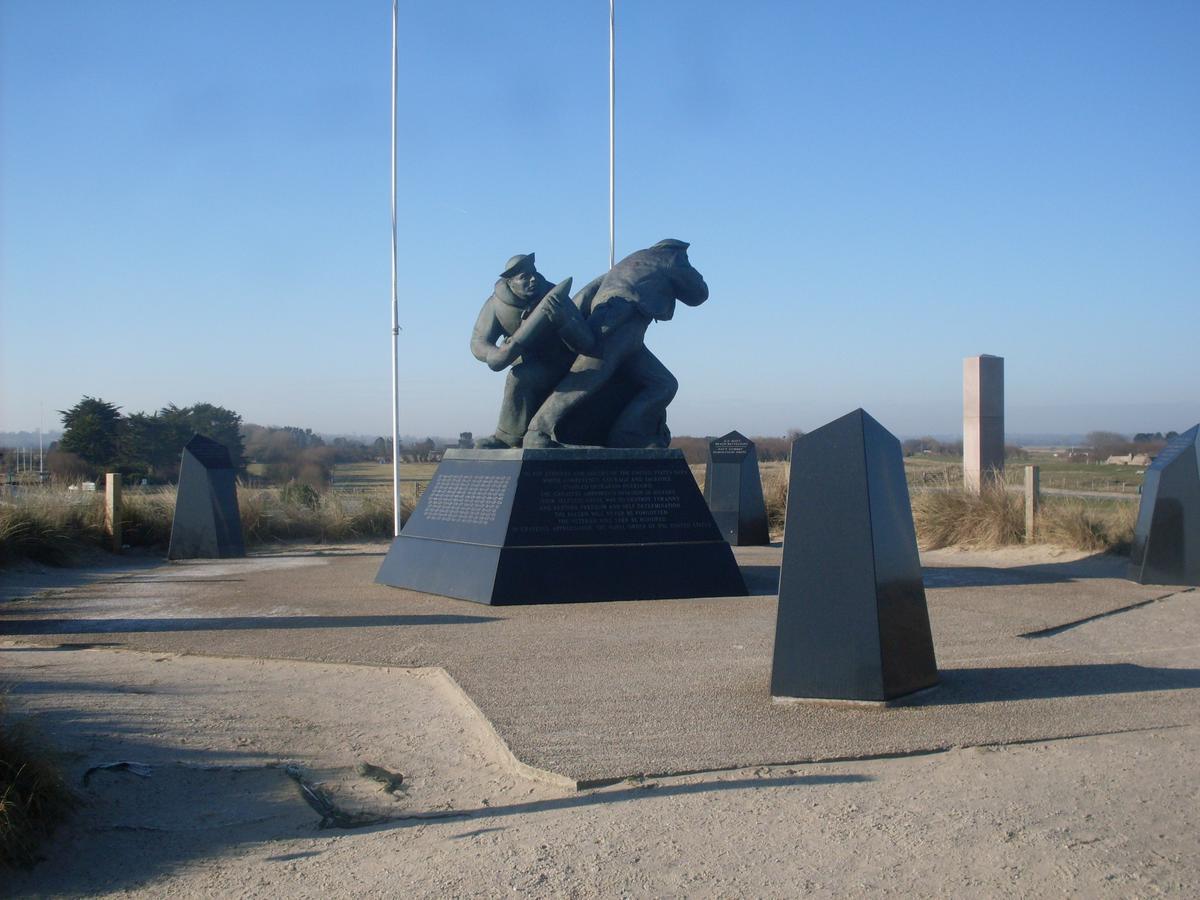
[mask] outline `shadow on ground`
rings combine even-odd
[[[778,592],[780,569],[780,565],[741,565],[740,570],[750,596],[775,596]]]
[[[1128,558],[1109,554],[1096,554],[1085,558],[1061,563],[1051,563],[1014,567],[962,566],[946,565],[924,566],[922,570],[925,588],[981,587],[1055,584],[1094,579],[1125,579],[1129,562]],[[781,566],[777,564],[742,564],[740,568],[750,596],[769,596],[778,594]]]
[[[316,549],[297,552],[291,549],[276,551],[266,548],[257,548],[246,558],[288,559],[371,557],[383,558],[389,549],[389,544],[382,544],[378,550],[361,551],[357,550],[353,551],[340,550],[333,547],[329,549]]]
[[[1111,554],[1097,554],[1080,559],[1058,563],[1049,563],[1012,567],[965,566],[923,566],[923,575],[926,588],[978,587],[1051,584],[1093,579],[1125,579],[1129,562],[1128,558]]]
[[[157,568],[164,563],[163,557],[138,554],[123,556],[100,555],[88,555],[83,565],[79,568],[26,564],[0,568],[0,601],[18,600],[39,593],[73,588],[123,577],[132,577],[136,573]]]
[[[1200,688],[1200,670],[1183,668],[1158,668],[1125,663],[1046,666],[943,669],[939,688],[913,702],[912,706],[929,706],[1094,696]]]
[[[502,817],[568,809],[577,809],[661,797],[719,793],[729,791],[795,787],[814,787],[833,784],[864,783],[874,780],[871,776],[856,774],[838,775],[798,775],[774,777],[751,777],[666,785],[649,781],[614,790],[600,790],[547,800],[533,801],[502,806],[486,806],[454,812],[452,817],[465,819]],[[428,818],[417,815],[376,826],[379,830],[427,823]],[[471,836],[478,831],[451,836],[457,838]],[[438,814],[437,818],[446,818],[446,814]]]
[[[414,614],[404,615],[326,616],[277,616],[78,619],[13,619],[0,621],[0,635],[19,636],[54,634],[88,634],[155,633],[199,631],[319,629],[324,628],[360,628],[439,625],[468,625],[501,621],[500,617],[445,614]]]

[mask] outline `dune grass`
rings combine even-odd
[[[391,490],[325,491],[239,487],[239,504],[247,547],[256,547],[282,541],[333,543],[390,537],[392,533]],[[71,565],[80,557],[105,546],[103,494],[47,489],[0,501],[0,567],[25,559],[52,565]],[[955,545],[989,548],[1025,543],[1023,496],[997,487],[973,496],[943,473],[940,484],[915,487],[910,496],[919,546],[926,550]],[[1044,497],[1037,533],[1037,542],[1085,550],[1128,552],[1137,513],[1137,503],[1114,500]],[[123,542],[130,546],[165,550],[169,540],[175,495],[173,487],[147,491],[127,491],[123,496]],[[788,492],[787,465],[763,466],[763,490],[772,538],[779,539],[783,534]],[[415,505],[414,495],[403,498],[402,516],[405,520]],[[698,481],[703,482],[703,467],[692,467]]]
[[[1085,550],[1126,554],[1130,552],[1138,511],[1138,504],[1126,501],[1086,500],[1078,498],[1055,498],[1043,504],[1037,527],[1037,535],[1039,542]]]
[[[0,504],[0,566],[26,559],[51,565],[67,565],[74,561],[81,547],[98,545],[104,535],[102,495],[92,494],[80,496],[57,490],[38,490]]]
[[[241,487],[237,491],[246,545],[253,547],[280,541],[301,540],[324,543],[391,537],[393,529],[391,491],[369,491],[350,495]],[[44,489],[0,501],[0,567],[24,560],[59,566],[69,565],[106,546],[103,494]],[[175,489],[164,488],[147,491],[126,491],[122,498],[122,540],[127,546],[165,550],[168,545],[174,511]],[[406,519],[414,504],[412,497],[402,498],[402,518]]]
[[[992,485],[976,495],[959,488],[919,491],[912,493],[912,509],[919,545],[926,550],[952,546],[995,548],[1025,543],[1025,512],[1023,495]],[[1035,528],[1035,542],[1088,551],[1128,553],[1137,514],[1137,504],[1126,501],[1044,497]]]
[[[955,545],[988,548],[1024,543],[1024,497],[997,487],[987,487],[977,495],[961,489],[944,489],[913,492],[911,496],[912,511],[919,544],[923,549],[934,549]]]
[[[327,543],[390,537],[393,533],[393,505],[390,491],[364,493],[349,497],[333,492],[310,494],[292,499],[285,492],[241,489],[239,493],[239,503],[245,540],[249,546],[262,545],[277,541],[300,540]],[[408,498],[402,498],[402,519],[406,520],[412,508]]]
[[[4,699],[0,694],[0,870],[6,867],[28,867],[36,861],[39,845],[65,817],[75,803],[75,797],[67,787],[59,768],[23,723],[16,723],[6,713]]]
[[[789,484],[787,467],[776,467],[762,472],[762,487],[770,535],[773,540],[781,539],[784,531]]]

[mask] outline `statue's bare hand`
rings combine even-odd
[[[562,299],[552,294],[545,297],[542,302],[546,309],[546,316],[552,324],[559,325],[563,320]]]
[[[520,345],[513,341],[511,336],[506,336],[499,345],[492,348],[487,355],[487,365],[494,371],[499,371],[510,365],[520,352]]]

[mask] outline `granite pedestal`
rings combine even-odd
[[[379,583],[493,605],[733,596],[747,594],[732,551],[715,524],[681,452],[674,450],[559,449],[519,449],[515,450],[448,450],[408,522],[394,541],[375,579]]]

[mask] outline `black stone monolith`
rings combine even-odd
[[[169,559],[241,557],[245,553],[236,486],[236,473],[226,446],[197,433],[183,448],[174,516],[168,553]]]
[[[396,537],[375,578],[379,583],[488,604],[503,605],[746,595],[746,589],[729,544],[721,537],[680,450],[562,449],[450,450],[446,454],[400,535]]]
[[[789,490],[771,681],[771,696],[785,698],[884,702],[937,684],[938,676],[900,442],[861,408],[797,439],[792,445]]]
[[[705,475],[704,497],[721,532],[731,545],[765,545],[770,543],[767,517],[755,444],[736,430],[709,442],[709,451]]]
[[[1131,553],[1130,579],[1141,583],[1184,585],[1200,585],[1200,423],[1170,441],[1146,471]]]

